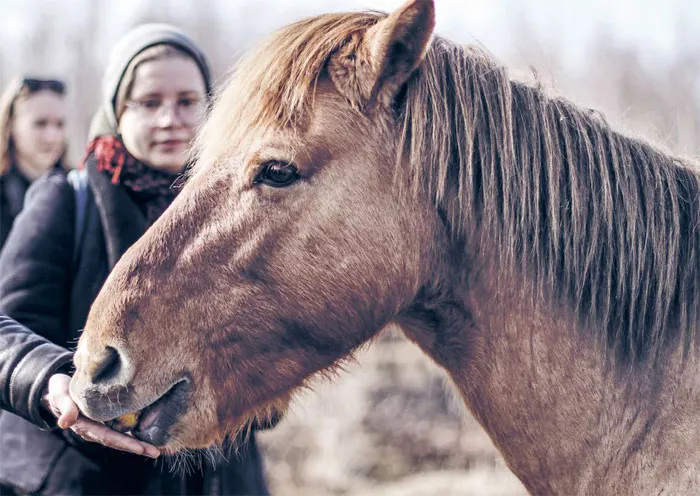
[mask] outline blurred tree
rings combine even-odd
[[[69,83],[71,155],[73,163],[79,159],[83,150],[90,118],[99,101],[101,75],[109,48],[117,37],[134,25],[144,22],[169,22],[182,28],[194,37],[208,55],[216,81],[221,81],[243,49],[284,22],[309,13],[313,7],[264,0],[231,4],[218,0],[152,0],[130,3],[128,8],[105,0],[74,0],[74,13],[62,22],[55,22],[63,7],[57,3],[27,0],[25,10],[31,21],[24,40],[13,51],[1,50],[0,55],[0,83],[5,84],[13,72],[51,73],[65,76]],[[700,52],[692,26],[679,19],[675,43],[684,49],[669,57],[653,60],[639,48],[622,44],[609,29],[601,28],[592,38],[582,64],[573,66],[558,44],[544,41],[525,20],[524,6],[515,1],[506,30],[512,46],[508,63],[522,69],[535,68],[540,83],[586,106],[601,109],[612,124],[619,124],[660,141],[678,152],[691,154],[700,153],[698,121],[700,117]],[[275,14],[261,16],[260,12],[272,9]]]
[[[74,104],[71,110],[71,123],[72,141],[74,149],[71,154],[74,164],[82,158],[87,138],[90,121],[100,102],[101,78],[104,64],[107,60],[100,60],[100,56],[96,52],[96,47],[102,32],[102,23],[105,19],[104,13],[107,9],[107,0],[91,0],[86,3],[82,28],[73,33],[71,42],[73,58],[71,62],[72,69],[69,78],[71,84],[70,88]]]

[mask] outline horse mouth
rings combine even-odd
[[[122,415],[112,420],[105,422],[110,427],[123,433],[129,433],[140,440],[156,446],[165,446],[170,436],[170,428],[174,425],[184,412],[191,387],[190,379],[183,378],[172,386],[163,394],[143,409]]]

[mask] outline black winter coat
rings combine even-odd
[[[24,199],[29,183],[21,174],[12,168],[8,173],[0,177],[0,249],[4,245],[16,217],[22,209]]]
[[[109,177],[98,171],[93,161],[88,161],[89,198],[77,261],[74,265],[75,225],[75,192],[62,172],[52,172],[36,181],[28,191],[24,209],[17,218],[0,257],[0,310],[62,348],[74,346],[90,307],[111,269],[121,256],[143,233],[148,225],[139,207],[122,187],[111,184]],[[260,455],[253,436],[228,462],[220,460],[214,468],[206,462],[204,472],[184,477],[172,475],[162,459],[155,462],[140,456],[123,453],[81,440],[70,431],[42,430],[52,426],[44,422],[38,403],[38,393],[45,385],[49,375],[45,371],[65,366],[66,357],[51,347],[52,359],[42,353],[28,353],[25,347],[14,347],[21,356],[5,356],[5,360],[23,364],[18,406],[11,397],[9,408],[20,416],[4,412],[0,416],[0,483],[16,486],[23,492],[57,494],[267,494]],[[6,374],[3,363],[0,358],[0,373]],[[4,338],[0,327],[0,348]],[[5,381],[0,374],[0,386]],[[27,380],[34,375],[37,381]]]

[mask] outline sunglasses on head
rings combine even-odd
[[[65,84],[63,81],[51,79],[23,78],[22,83],[22,87],[26,87],[31,93],[43,90],[49,90],[59,94],[65,94]]]

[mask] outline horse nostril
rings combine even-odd
[[[92,370],[91,379],[94,384],[97,384],[109,381],[118,376],[122,367],[122,362],[118,351],[114,348],[109,346],[105,348],[105,356],[100,360],[94,363]]]

